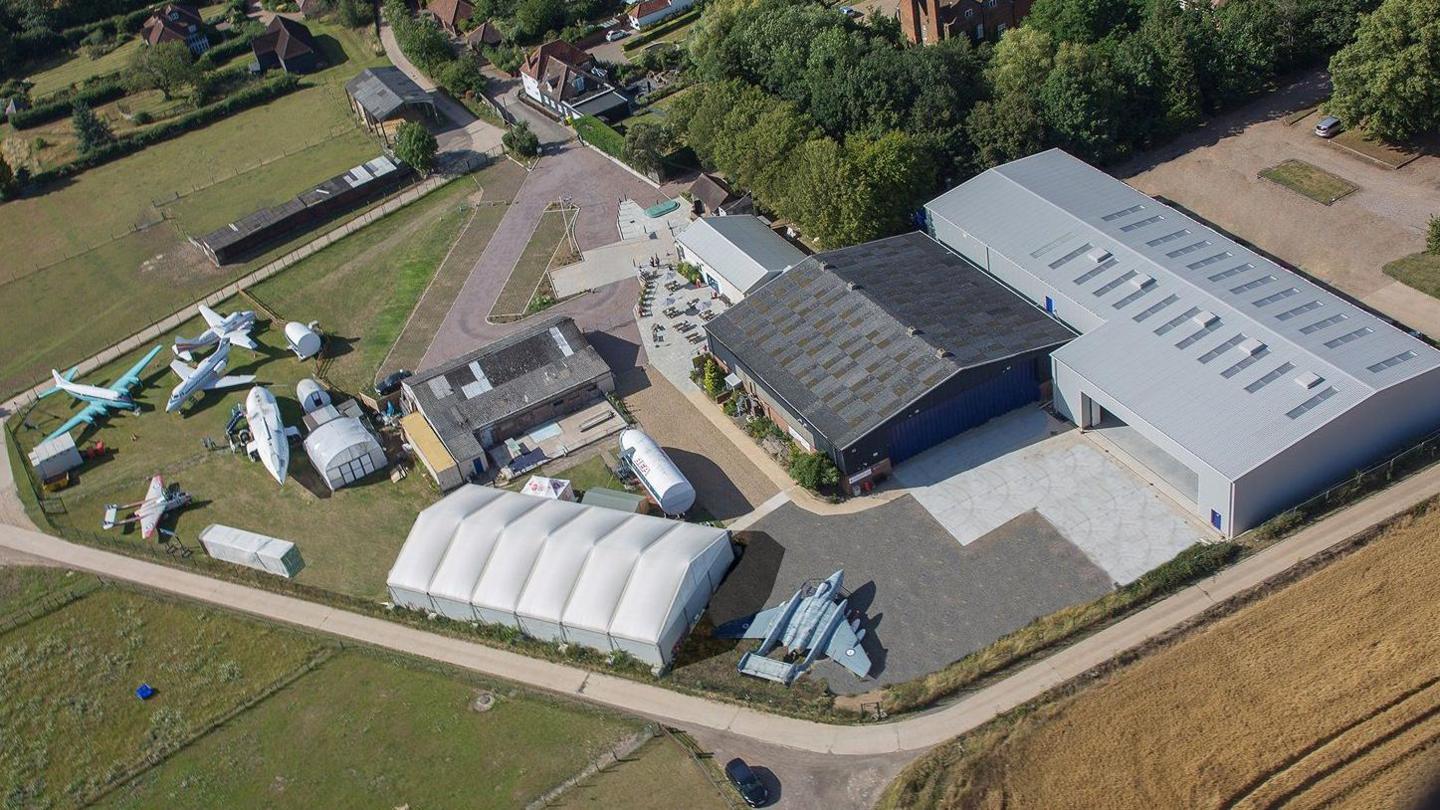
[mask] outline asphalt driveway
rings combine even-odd
[[[860,694],[881,685],[906,681],[930,673],[1053,610],[1103,595],[1112,587],[1109,577],[1035,512],[1024,514],[966,546],[961,545],[912,497],[906,496],[881,506],[852,515],[820,516],[787,502],[740,534],[747,546],[740,560],[712,600],[709,614],[717,625],[787,600],[804,581],[828,576],[843,568],[852,606],[863,610],[868,633],[863,643],[875,667],[864,682],[833,662],[821,661],[814,670],[838,694]]]

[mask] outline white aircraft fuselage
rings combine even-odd
[[[269,390],[261,386],[256,386],[249,391],[246,399],[245,412],[252,438],[246,450],[256,455],[264,467],[278,483],[283,484],[286,478],[289,458],[289,444],[285,428],[282,422],[277,401]]]
[[[173,412],[181,408],[192,395],[205,389],[207,385],[223,376],[230,350],[230,342],[222,338],[216,351],[199,364],[191,375],[175,386],[166,405],[166,412]]]
[[[52,369],[52,376],[56,388],[70,394],[80,400],[93,403],[102,403],[119,408],[132,409],[136,408],[136,403],[128,392],[115,390],[98,386],[72,382],[67,380]]]

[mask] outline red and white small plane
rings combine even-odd
[[[157,533],[159,521],[165,513],[181,508],[191,502],[191,496],[174,486],[167,490],[161,476],[157,474],[152,478],[145,499],[134,503],[121,505],[110,504],[106,508],[102,528],[108,530],[122,525],[139,522],[143,539],[151,539]],[[121,519],[118,514],[125,510],[132,510],[127,517]]]

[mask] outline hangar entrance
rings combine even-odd
[[[1143,468],[1140,472],[1156,477],[1192,507],[1198,502],[1198,474],[1129,425],[1086,396],[1084,400],[1087,429],[1117,449],[1131,461]]]

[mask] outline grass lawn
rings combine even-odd
[[[637,728],[631,721],[590,708],[505,689],[488,712],[473,711],[470,704],[487,685],[422,668],[405,666],[366,653],[344,653],[107,798],[106,806],[126,808],[314,807],[518,808],[576,773]],[[663,787],[658,778],[649,787]]]
[[[1440,255],[1421,252],[1387,263],[1383,269],[1385,274],[1431,296],[1440,298]]]
[[[38,600],[49,594],[72,585],[78,585],[83,576],[64,569],[49,567],[14,566],[10,567],[0,567],[0,618],[6,617],[14,612],[31,606]]]
[[[704,766],[694,761],[680,744],[663,735],[648,742],[637,751],[614,766],[605,769],[561,796],[552,806],[566,808],[582,807],[603,808],[665,808],[682,807],[693,810],[726,810],[734,806],[719,794],[719,790],[701,770]]]
[[[1291,584],[1272,589],[1241,609],[1107,674],[1078,682],[1073,690],[1004,717],[932,751],[908,767],[888,791],[880,807],[1104,807],[1108,808],[1215,807],[1417,807],[1421,797],[1401,791],[1434,770],[1434,742],[1440,734],[1440,633],[1440,601],[1413,598],[1440,576],[1440,505],[1432,499],[1427,512],[1400,518],[1366,545]]]
[[[332,67],[308,77],[304,89],[116,161],[88,170],[35,196],[12,201],[0,207],[0,299],[26,303],[23,309],[9,311],[0,335],[0,390],[10,392],[37,378],[48,366],[73,362],[257,266],[260,260],[216,270],[185,239],[206,225],[217,226],[379,154],[380,145],[361,135],[344,99],[342,84],[362,67],[378,63],[357,35],[320,22],[311,26],[331,56]],[[164,212],[155,205],[213,180],[219,182],[194,199],[183,198],[173,212]],[[316,144],[252,177],[238,173],[305,144]],[[86,329],[55,327],[77,314],[86,319]],[[167,213],[175,219],[131,234],[137,224],[158,222]]]
[[[596,455],[571,467],[562,469],[553,464],[547,466],[540,471],[544,476],[570,481],[573,489],[579,492],[595,488],[604,488],[622,491],[626,491],[621,481],[615,477],[602,456]],[[512,481],[504,488],[519,492],[532,476],[526,475]],[[611,446],[619,447],[614,442],[610,442]]]
[[[110,778],[140,763],[148,753],[182,740],[300,666],[319,649],[315,642],[294,632],[247,621],[219,611],[163,601],[125,590],[105,588],[0,637],[0,675],[7,686],[0,712],[0,779],[7,786],[7,807],[73,806]],[[149,701],[138,701],[133,690],[142,682],[150,683],[159,693]]]
[[[177,379],[159,358],[147,371],[137,398],[143,409],[139,414],[115,416],[96,430],[74,431],[78,441],[101,440],[116,451],[111,459],[81,470],[78,482],[60,494],[67,512],[54,518],[59,527],[95,533],[106,503],[130,503],[141,495],[148,477],[160,472],[193,494],[197,502],[162,524],[174,529],[185,544],[196,547],[198,531],[214,522],[268,534],[296,542],[307,564],[296,581],[365,598],[383,598],[386,575],[418,512],[438,498],[438,493],[425,475],[413,474],[394,484],[383,473],[332,494],[319,482],[301,447],[291,449],[291,479],[279,487],[260,465],[225,450],[206,451],[201,443],[206,437],[223,444],[225,424],[232,406],[243,403],[247,387],[212,392],[192,402],[180,413],[164,413],[163,406]],[[257,383],[269,386],[279,401],[286,425],[300,426],[299,404],[295,399],[295,384],[314,370],[312,363],[300,363],[283,346],[282,324],[271,324],[254,335],[262,349],[256,354],[236,348],[228,372],[257,375]],[[76,408],[60,396],[45,399],[26,419],[36,429],[19,431],[19,445],[23,453]],[[324,326],[341,335],[361,334],[368,311],[347,318],[341,310]],[[144,352],[139,352],[84,378],[87,382],[111,380]],[[201,328],[197,318],[177,329],[178,334],[193,335]],[[244,305],[233,300],[217,307],[224,314]],[[134,531],[118,536],[137,544],[144,542]],[[171,335],[156,342],[169,345]]]
[[[459,292],[508,209],[508,205],[526,177],[526,172],[512,161],[500,160],[474,176],[483,189],[482,200],[474,209],[447,257],[430,282],[395,342],[391,352],[376,372],[378,378],[401,368],[416,371],[438,328],[448,314]]]
[[[1355,191],[1358,187],[1342,178],[1303,161],[1290,159],[1259,173],[1261,177],[1286,187],[1315,201],[1328,205]]]
[[[1396,145],[1370,135],[1359,129],[1345,129],[1333,138],[1333,142],[1357,152],[1392,168],[1398,169],[1419,157],[1422,153],[1414,147]]]
[[[90,78],[123,70],[127,67],[134,53],[143,47],[139,37],[135,36],[99,58],[93,60],[80,51],[61,62],[38,73],[33,74],[28,78],[34,85],[30,91],[31,98],[37,100]]]
[[[460,178],[400,211],[373,224],[250,289],[251,294],[286,320],[319,321],[339,345],[337,355],[326,368],[325,376],[342,390],[361,391],[373,387],[379,367],[473,209],[473,198],[479,190],[471,178]],[[344,330],[337,328],[342,322],[350,325]]]
[[[491,318],[514,318],[524,315],[554,256],[568,240],[566,212],[555,210],[544,213],[489,314]]]

